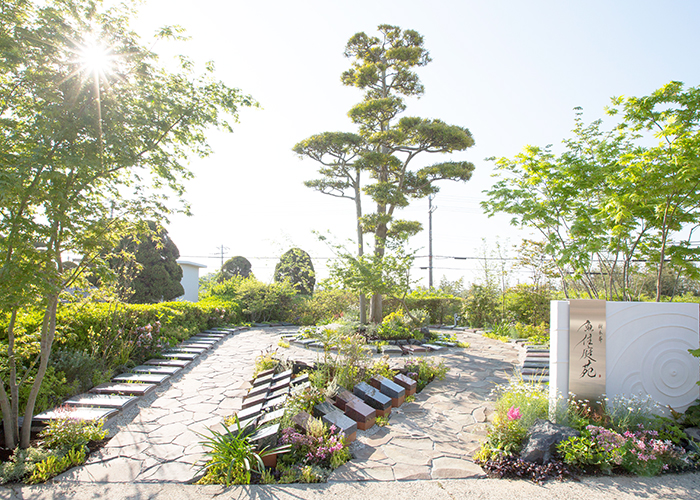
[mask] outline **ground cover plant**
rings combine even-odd
[[[0,464],[0,483],[23,481],[28,484],[34,484],[44,482],[70,468],[84,463],[90,450],[89,446],[97,444],[106,437],[107,431],[102,429],[103,421],[99,420],[94,422],[90,421],[79,420],[72,417],[70,408],[65,407],[58,410],[62,417],[51,421],[39,434],[38,439],[33,442],[31,447],[26,449],[16,448],[10,458]]]
[[[663,472],[695,469],[699,466],[700,446],[686,435],[683,429],[686,422],[684,414],[677,414],[675,419],[659,416],[654,403],[648,399],[619,397],[594,403],[572,400],[560,406],[552,417],[559,423],[574,429],[577,435],[561,440],[557,445],[553,458],[545,463],[526,462],[520,456],[534,423],[550,418],[548,390],[538,384],[515,380],[510,385],[497,388],[495,414],[486,439],[475,458],[490,477],[523,477],[538,482],[554,477],[561,479],[572,474],[593,473],[630,473],[642,476],[653,476]]]

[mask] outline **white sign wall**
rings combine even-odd
[[[606,302],[605,392],[608,397],[623,396],[650,396],[660,404],[671,406],[674,410],[683,411],[700,397],[700,387],[696,384],[700,378],[700,360],[689,353],[687,349],[697,349],[700,344],[700,309],[698,304],[619,302]],[[569,395],[570,328],[569,301],[551,301],[550,396]]]

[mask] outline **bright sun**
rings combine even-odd
[[[101,76],[109,74],[112,68],[113,56],[111,50],[99,42],[95,41],[88,41],[77,51],[78,61],[81,66],[82,70],[88,73]]]

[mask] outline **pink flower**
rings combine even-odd
[[[522,418],[522,415],[519,407],[510,406],[512,407],[508,410],[507,415],[508,419],[512,421],[514,420],[518,420]]]

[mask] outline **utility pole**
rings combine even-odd
[[[437,206],[433,207],[432,202],[434,195],[430,194],[428,198],[429,202],[429,259],[429,263],[428,267],[429,271],[429,289],[433,290],[433,262],[432,239],[432,216],[433,212],[437,209]]]
[[[226,248],[223,244],[219,247],[216,249],[220,251],[221,261],[221,268],[219,269],[223,269],[224,261],[224,251],[229,249],[227,246]]]

